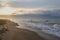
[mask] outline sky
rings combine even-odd
[[[60,7],[60,0],[0,0],[0,7],[1,7],[8,4],[9,5],[12,7],[21,8],[36,8],[45,7],[50,6],[48,7],[52,6],[50,7],[54,6],[55,7]]]
[[[0,10],[2,8],[3,9],[4,7],[4,11],[1,12],[4,12],[5,10],[5,6],[7,9],[6,10],[10,11],[11,13],[15,13],[20,14],[18,13],[22,14],[29,13],[33,13],[37,12],[35,13],[39,12],[39,13],[42,11],[55,10],[59,9],[58,10],[60,9],[60,0],[0,0]],[[11,9],[12,9],[13,12],[11,12]],[[7,8],[8,7],[10,8]],[[39,10],[40,10],[41,11],[39,11]],[[6,11],[6,13],[7,13],[7,12]]]

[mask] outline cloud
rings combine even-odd
[[[60,9],[50,9],[52,10],[48,10],[44,11],[44,10],[40,13],[36,14],[36,15],[46,18],[60,18]]]
[[[44,6],[55,6],[60,7],[60,0],[0,0],[0,4],[7,4],[11,6],[11,7],[22,8],[36,8]]]
[[[44,6],[55,6],[60,7],[60,0],[14,0],[8,3],[8,4],[13,7],[20,8],[36,8]]]
[[[22,8],[30,8],[35,6],[39,6],[35,4],[37,3],[32,2],[29,2],[25,1],[27,2],[23,1],[14,1],[9,3],[8,3],[11,7]]]
[[[18,14],[17,15],[19,15],[19,17],[21,16],[21,17],[25,17],[26,18],[26,17],[30,17],[30,18],[60,18],[60,9],[59,8],[53,8],[53,9],[43,9],[42,11],[41,9],[36,9],[36,10],[35,9],[31,11],[29,9],[28,13],[25,13],[25,11],[23,10],[24,14],[20,14],[20,15]],[[26,11],[27,12],[27,11]],[[22,16],[21,15],[22,15]]]
[[[1,3],[0,5],[0,9],[2,7]]]
[[[7,4],[11,1],[9,0],[0,0],[0,7],[6,7],[4,6],[9,5]]]
[[[56,17],[60,17],[60,9],[48,9],[40,11],[38,10],[39,11],[34,13],[39,14],[43,16],[47,16]]]
[[[60,7],[60,0],[0,0],[0,4],[4,4],[3,5],[7,4],[11,6],[11,7],[22,8],[36,8],[44,6],[53,6],[51,5],[55,6]]]
[[[35,1],[37,0],[12,0],[14,1],[18,1],[25,2]]]
[[[23,14],[27,13],[26,14],[32,13],[30,14],[36,14],[41,13],[39,14],[44,14],[44,12],[47,12],[60,9],[60,8],[54,7],[43,7],[39,8],[22,8],[18,9],[20,8],[16,9],[16,10],[17,15],[18,13],[17,12],[21,12],[19,14],[21,13]]]
[[[60,9],[52,9],[54,10],[49,10],[42,12],[42,16],[43,15],[49,16],[47,15],[54,16],[60,16]]]

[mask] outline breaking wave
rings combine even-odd
[[[28,22],[22,22],[27,26],[33,28],[39,29],[43,32],[54,35],[60,37],[60,25],[55,23],[40,23]],[[51,25],[52,24],[54,25]]]

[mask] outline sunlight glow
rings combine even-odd
[[[13,9],[8,7],[3,7],[5,8],[1,8],[0,11],[0,15],[11,15],[13,13]]]

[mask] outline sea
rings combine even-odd
[[[28,17],[24,16],[25,17],[18,15],[20,16],[15,15],[10,17],[15,21],[13,22],[15,22],[19,24],[20,25],[16,27],[18,28],[22,28],[34,31],[39,32],[37,33],[41,32],[52,35],[59,37],[60,37],[60,18],[44,18],[38,17],[34,17],[26,16]]]

